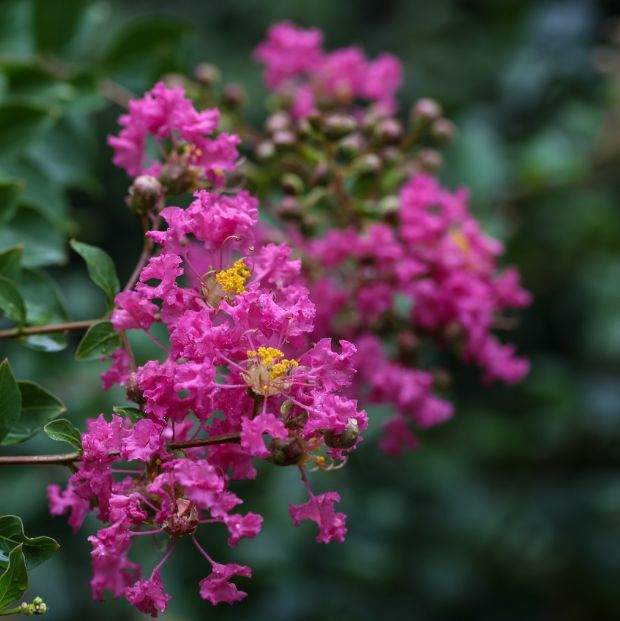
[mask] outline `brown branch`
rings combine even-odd
[[[0,456],[0,466],[21,465],[65,465],[70,466],[75,463],[82,460],[82,456],[81,452],[73,452],[73,453],[46,455],[32,455]],[[236,443],[240,441],[240,433],[230,433],[211,437],[185,441],[175,442],[167,444],[166,448],[170,450],[183,450],[187,449],[221,444]],[[112,452],[108,454],[113,457],[119,453]]]
[[[0,331],[0,340],[6,339],[19,338],[25,336],[63,332],[78,331],[85,330],[102,319],[98,318],[96,319],[80,320],[61,323],[36,326],[32,326],[18,327]]]

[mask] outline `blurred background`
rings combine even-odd
[[[27,265],[44,271],[37,295],[62,296],[71,318],[87,318],[104,312],[102,294],[89,282],[80,259],[68,255],[66,240],[70,235],[108,250],[125,280],[141,250],[140,228],[123,203],[128,181],[123,172],[113,168],[105,136],[114,131],[121,108],[102,95],[110,80],[140,94],[165,72],[190,72],[202,60],[219,65],[226,81],[244,83],[250,96],[244,114],[255,123],[264,116],[260,70],[249,57],[271,22],[285,18],[324,29],[328,48],[359,43],[370,55],[389,50],[405,61],[407,82],[401,96],[403,115],[421,95],[437,98],[460,128],[441,175],[445,183],[471,187],[473,210],[489,232],[507,242],[508,261],[518,264],[535,301],[513,336],[532,363],[531,375],[518,387],[483,386],[475,369],[459,373],[453,392],[458,415],[446,425],[423,434],[421,449],[397,461],[377,452],[378,424],[344,470],[313,477],[317,490],[339,489],[350,529],[346,544],[325,546],[314,543],[314,524],[292,528],[286,506],[303,495],[295,469],[263,468],[257,482],[238,486],[249,510],[266,514],[264,532],[230,552],[218,528],[202,537],[216,559],[250,564],[256,576],[241,587],[250,594],[240,605],[213,608],[198,597],[197,584],[208,570],[190,545],[180,546],[162,577],[174,597],[164,620],[251,619],[255,621],[388,620],[611,620],[620,618],[620,100],[620,28],[613,20],[620,7],[613,1],[369,0],[286,2],[282,0],[174,1],[0,0],[0,198],[18,178],[28,183],[10,209],[0,203],[0,250],[24,241]],[[62,468],[1,470],[0,513],[21,513],[29,534],[50,534],[62,542],[61,552],[32,574],[30,595],[40,594],[49,606],[48,620],[140,619],[126,602],[92,603],[89,590],[91,521],[74,537],[62,518],[50,519],[44,498],[47,483],[67,480]],[[67,351],[44,354],[2,341],[0,355],[8,355],[18,378],[32,378],[63,398],[76,425],[122,401],[121,393],[103,394],[97,377],[104,365],[73,361],[74,339]],[[23,448],[29,452],[59,451],[50,440],[36,439]]]

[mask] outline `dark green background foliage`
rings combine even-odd
[[[254,570],[246,601],[234,607],[213,608],[198,598],[197,583],[209,569],[190,545],[181,545],[164,572],[164,582],[175,597],[164,619],[252,619],[258,621],[341,619],[609,620],[620,618],[620,200],[617,84],[595,70],[593,49],[605,42],[614,4],[583,0],[546,1],[504,0],[369,0],[293,2],[258,0],[218,2],[89,2],[77,0],[0,0],[0,249],[24,242],[24,264],[54,278],[63,296],[54,316],[89,317],[105,313],[105,298],[88,280],[82,261],[73,252],[67,269],[69,235],[104,248],[113,256],[123,282],[140,252],[140,228],[122,203],[128,179],[111,165],[105,138],[121,109],[100,94],[110,78],[139,94],[165,72],[188,72],[203,59],[220,65],[226,80],[244,82],[251,94],[246,116],[257,122],[264,113],[259,69],[248,58],[270,22],[286,17],[323,28],[330,48],[358,42],[372,54],[388,49],[404,59],[408,81],[402,96],[403,111],[419,96],[437,97],[460,128],[441,175],[447,183],[471,186],[473,207],[489,231],[507,242],[509,260],[518,264],[535,301],[512,336],[532,362],[531,376],[517,388],[481,385],[476,370],[460,371],[453,390],[458,412],[454,421],[424,434],[422,449],[400,460],[386,459],[376,450],[380,412],[376,412],[371,433],[343,471],[313,477],[319,489],[340,489],[351,529],[346,544],[322,546],[313,542],[313,525],[292,529],[286,507],[303,495],[295,471],[263,467],[258,482],[238,485],[248,509],[266,514],[264,534],[230,552],[222,528],[205,529],[203,540],[218,560],[250,563]],[[52,560],[32,574],[30,595],[41,594],[50,607],[49,620],[132,619],[138,616],[125,602],[91,603],[89,591],[89,546],[85,538],[96,526],[92,521],[74,538],[62,519],[49,519],[44,498],[46,484],[67,479],[62,468],[2,470],[0,513],[21,513],[29,532],[53,535],[63,546]],[[33,379],[62,398],[75,425],[110,408],[120,394],[102,395],[97,375],[103,364],[73,361],[74,336],[69,350],[45,354],[2,342],[18,379]],[[17,450],[56,451],[51,440],[39,438]],[[57,295],[40,281],[34,300]],[[147,569],[159,555],[143,542]]]

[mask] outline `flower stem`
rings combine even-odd
[[[32,455],[0,456],[0,466],[29,464],[30,465],[71,465],[82,460],[82,454],[78,451],[71,453],[48,455]],[[173,450],[183,450],[191,448],[230,443],[238,443],[240,440],[240,433],[229,433],[205,438],[201,438],[193,440],[169,443],[166,449]],[[110,457],[119,453],[111,452]]]
[[[45,334],[62,332],[79,331],[86,330],[102,319],[92,319],[73,321],[55,324],[51,324],[36,326],[30,326],[20,327],[4,330],[0,330],[0,340],[18,338],[31,335]]]

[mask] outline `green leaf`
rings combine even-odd
[[[17,545],[21,545],[27,568],[31,570],[47,560],[60,548],[59,544],[52,538],[46,536],[42,536],[31,538],[25,535],[22,521],[20,517],[13,515],[0,516],[0,552],[6,557]],[[4,564],[5,568],[7,563],[5,560]],[[0,561],[0,566],[2,566],[2,561]]]
[[[21,279],[21,269],[20,265],[23,254],[23,247],[19,245],[8,249],[0,254],[0,275],[7,278],[15,283],[19,284]]]
[[[8,566],[6,570],[0,578],[0,610],[7,607],[10,603],[21,598],[26,590],[28,585],[28,578],[22,545],[20,544],[12,549],[9,556]]]
[[[3,224],[7,222],[14,216],[17,205],[17,200],[24,186],[23,181],[3,180],[0,183],[0,224]]]
[[[38,213],[36,209],[21,204],[16,215],[8,225],[0,227],[0,248],[20,245],[24,247],[23,265],[30,267],[63,263],[66,261],[65,236],[50,220]]]
[[[114,298],[120,287],[118,277],[112,260],[106,252],[94,246],[79,242],[75,240],[71,240],[70,245],[85,260],[89,274],[94,283],[98,286],[105,292],[107,300],[108,308],[112,308],[114,303]]]
[[[83,0],[65,0],[53,2],[49,0],[34,0],[33,15],[34,36],[38,49],[45,53],[57,53],[65,49],[75,35],[82,17],[82,13],[86,5]]]
[[[0,151],[0,160],[6,160],[21,152],[47,129],[51,126],[52,117],[46,108],[27,103],[6,102],[0,104],[0,143],[2,147]]]
[[[0,441],[9,433],[20,417],[22,403],[21,402],[21,394],[11,368],[6,358],[0,365]]]
[[[5,312],[9,318],[20,325],[23,325],[26,321],[26,307],[23,299],[19,291],[13,282],[3,276],[0,276],[0,309]]]
[[[111,354],[122,345],[120,334],[114,330],[112,323],[108,321],[101,321],[91,326],[86,333],[78,346],[75,356],[77,360],[83,361],[96,360]]]
[[[163,50],[167,51],[188,36],[190,30],[186,24],[173,21],[169,18],[153,17],[130,23],[118,34],[106,52],[103,61],[104,67],[109,71],[118,69],[131,64],[137,60],[156,56]]]
[[[34,382],[28,381],[17,381],[21,395],[22,405],[20,418],[0,444],[7,445],[24,442],[43,429],[44,425],[65,412],[66,408],[62,401]]]
[[[44,427],[44,431],[52,440],[64,442],[69,444],[78,450],[82,450],[81,435],[78,429],[67,419],[57,419],[48,423]]]
[[[113,406],[113,413],[129,418],[132,422],[136,422],[146,417],[145,413],[141,410],[137,408],[133,407],[119,406]]]

